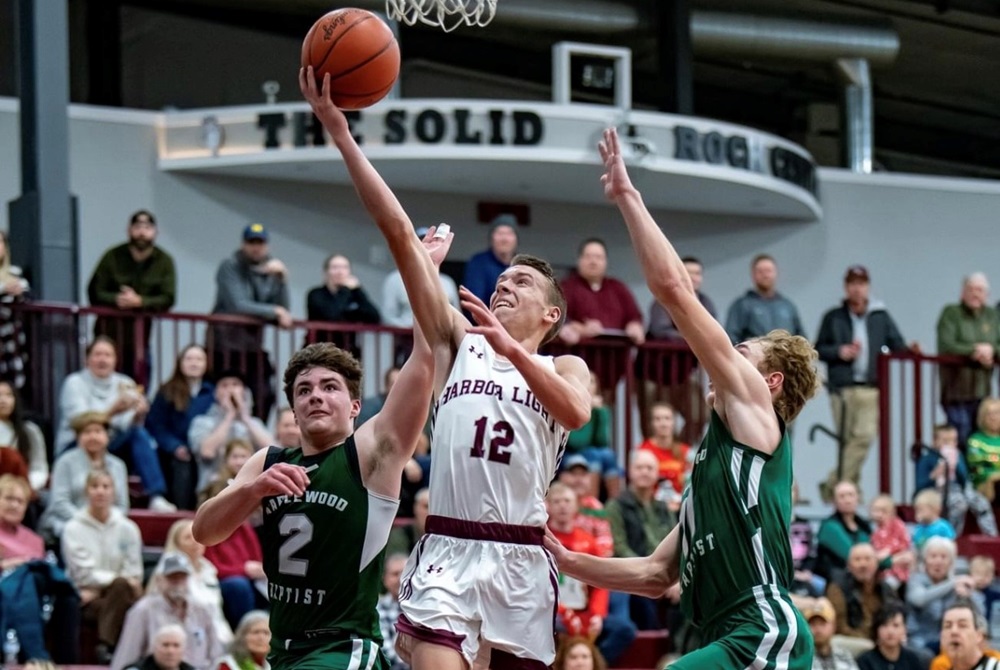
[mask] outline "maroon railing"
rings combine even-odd
[[[28,384],[24,390],[26,403],[41,417],[53,421],[57,413],[59,386],[66,375],[82,368],[86,345],[92,341],[96,326],[119,344],[119,368],[151,391],[170,378],[178,352],[189,343],[207,345],[211,353],[211,334],[221,326],[248,328],[260,342],[258,351],[234,356],[225,364],[243,369],[266,358],[276,371],[267,389],[261,379],[249,381],[258,400],[269,394],[281,398],[281,373],[290,356],[305,343],[328,340],[359,352],[366,374],[362,393],[369,395],[379,392],[384,372],[408,352],[413,337],[408,329],[298,321],[288,330],[244,317],[173,312],[141,316],[116,310],[59,303],[35,302],[14,306],[28,337]],[[570,348],[554,342],[542,350],[550,354],[573,353],[585,359],[597,376],[614,411],[616,430],[615,445],[623,459],[638,443],[643,430],[642,413],[648,401],[661,398],[670,401],[684,419],[683,440],[696,441],[709,415],[703,401],[704,379],[691,352],[684,343],[652,342],[636,347],[622,338],[595,338]]]
[[[881,355],[878,360],[880,433],[879,458],[879,486],[882,491],[890,493],[898,500],[909,500],[913,494],[914,463],[911,458],[911,450],[915,444],[929,444],[932,439],[933,426],[944,421],[945,417],[940,404],[939,370],[943,368],[969,365],[968,359],[958,356],[942,356],[911,353],[891,353]]]

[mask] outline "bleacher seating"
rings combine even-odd
[[[663,656],[671,651],[670,645],[669,634],[667,630],[653,630],[649,631],[638,631],[635,639],[628,649],[612,667],[618,669],[650,669],[657,668],[657,663]]]
[[[194,512],[190,511],[162,512],[156,512],[145,509],[133,509],[129,511],[129,518],[137,524],[140,530],[144,547],[162,548],[165,544],[168,531],[175,522],[182,519],[189,519],[194,517]]]

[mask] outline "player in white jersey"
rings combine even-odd
[[[344,115],[330,102],[328,75],[318,91],[311,68],[300,73],[301,90],[337,146],[365,207],[381,231],[399,269],[418,325],[434,351],[436,397],[432,449],[430,512],[425,535],[409,560],[400,594],[402,612],[397,647],[415,670],[464,670],[488,654],[493,670],[546,668],[554,660],[553,623],[556,600],[556,571],[542,545],[546,518],[544,495],[555,471],[567,431],[583,426],[590,418],[589,372],[583,360],[574,356],[549,357],[537,355],[538,348],[555,336],[565,319],[565,301],[550,265],[540,259],[520,254],[498,280],[489,307],[464,288],[460,293],[462,305],[476,320],[474,326],[448,304],[435,268],[401,205],[358,147]]]

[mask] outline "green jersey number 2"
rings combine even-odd
[[[291,576],[304,577],[307,573],[309,563],[308,559],[294,558],[293,555],[304,548],[312,540],[314,528],[313,524],[305,514],[290,514],[283,517],[279,523],[279,532],[282,536],[287,538],[279,548],[279,572]]]

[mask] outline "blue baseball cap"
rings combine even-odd
[[[563,459],[561,464],[560,471],[567,471],[575,467],[582,467],[590,471],[590,466],[589,462],[582,454],[572,454]]]
[[[258,223],[251,223],[243,230],[243,241],[268,241],[268,232],[262,224]]]

